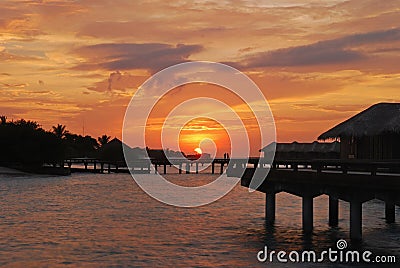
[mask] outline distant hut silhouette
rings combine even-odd
[[[300,159],[304,160],[319,159],[336,159],[340,158],[340,145],[338,141],[332,142],[322,143],[316,141],[312,143],[300,143],[296,142],[290,143],[272,143],[261,149],[260,148],[260,152],[263,152],[265,156],[272,153],[275,148],[275,159],[280,160],[284,159],[287,160],[295,160]]]
[[[125,162],[124,151],[125,149],[125,154],[129,155],[129,159],[143,159],[144,157],[144,149],[141,149],[137,147],[132,149],[132,148],[117,138],[114,138],[109,142],[98,149],[98,157],[100,160],[109,161]]]
[[[319,140],[336,139],[340,139],[341,158],[346,159],[350,158],[365,159],[400,159],[400,103],[379,103],[374,105],[327,131],[318,137]]]
[[[98,149],[98,155],[101,160],[112,161],[124,161],[123,147],[123,143],[119,139],[115,138],[114,139],[104,145]]]

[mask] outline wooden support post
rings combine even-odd
[[[196,162],[196,174],[200,173],[199,172],[199,164],[200,163]]]
[[[395,204],[392,202],[385,201],[385,218],[387,223],[394,223],[395,221]]]
[[[164,169],[163,170],[164,174],[168,173],[167,172],[167,166],[165,163],[163,166]]]
[[[87,170],[88,166],[88,164],[85,160],[84,162],[85,170]]]
[[[346,164],[343,164],[342,166],[342,170],[343,174],[347,174],[348,172],[348,168]]]
[[[118,164],[115,164],[115,172],[118,173]]]
[[[220,174],[223,174],[224,169],[223,171],[224,165],[223,161],[222,163],[221,161]]]
[[[322,165],[318,163],[316,167],[317,171],[317,173],[321,173],[322,171]]]
[[[186,174],[190,174],[190,163],[188,162],[186,162]]]
[[[274,223],[275,219],[276,201],[276,193],[266,193],[266,199],[265,214],[265,218],[266,224],[271,225]]]
[[[339,206],[339,202],[337,198],[330,196],[329,197],[329,226],[335,227],[333,226],[338,226],[338,220]]]
[[[350,236],[351,240],[359,241],[362,240],[362,202],[358,200],[354,200],[350,201]]]
[[[215,172],[215,162],[212,162],[212,174],[216,173]]]
[[[302,197],[302,217],[303,231],[306,233],[312,233],[313,227],[313,197],[307,195]]]
[[[109,162],[108,164],[108,172],[110,175],[111,171],[111,166]]]
[[[97,169],[96,165],[97,165],[96,161],[94,161],[94,162],[94,167],[93,165],[94,171],[95,173]]]
[[[291,165],[293,166],[293,171],[296,171],[294,172],[298,171],[298,165],[299,164],[295,163]]]
[[[158,166],[159,165],[155,164],[155,169],[154,173],[157,174],[158,172]]]
[[[100,170],[102,174],[104,170],[104,163],[100,163]]]
[[[180,163],[179,166],[179,174],[182,174],[182,163]]]
[[[371,174],[372,176],[376,176],[377,172],[377,166],[374,164],[372,164],[371,167]]]

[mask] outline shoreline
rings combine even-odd
[[[69,168],[61,167],[46,167],[34,168],[14,167],[10,167],[0,166],[0,176],[2,176],[7,175],[5,176],[20,177],[18,176],[24,177],[36,175],[52,175],[63,176],[67,176],[71,174],[71,170]]]
[[[16,169],[2,166],[0,166],[0,178],[4,176],[11,177],[25,177],[34,175],[34,174],[21,171],[21,170]]]

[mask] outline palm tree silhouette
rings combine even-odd
[[[16,126],[28,128],[35,130],[37,130],[41,129],[41,126],[38,122],[29,120],[22,119],[16,120],[18,121],[13,122]]]
[[[57,126],[53,126],[52,128],[52,132],[60,139],[63,139],[67,133],[70,133],[66,130],[66,126],[65,125],[57,124]]]
[[[1,116],[0,117],[1,125],[5,125],[7,120],[7,117],[3,115]]]
[[[103,146],[108,143],[111,137],[106,135],[105,133],[104,135],[103,135],[100,137],[98,137],[98,143],[99,141],[100,146]]]

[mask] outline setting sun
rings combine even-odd
[[[201,148],[195,148],[194,151],[198,154],[202,154],[202,152]]]

